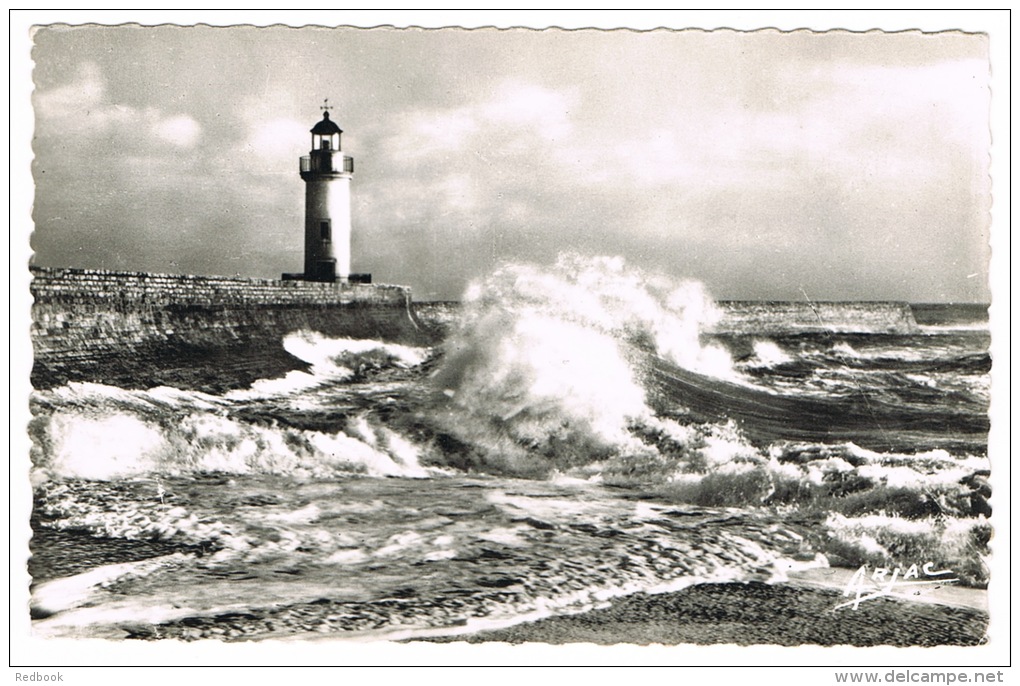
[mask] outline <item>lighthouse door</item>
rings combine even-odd
[[[315,277],[316,281],[331,282],[335,281],[336,275],[336,260],[321,260],[316,263],[316,272]]]

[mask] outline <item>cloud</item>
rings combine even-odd
[[[198,141],[201,131],[200,125],[191,117],[184,115],[158,120],[153,124],[154,131],[159,137],[175,145],[186,148],[191,147]]]
[[[98,65],[91,62],[85,62],[80,65],[74,80],[70,83],[47,90],[38,91],[34,95],[35,113],[41,118],[48,120],[75,120],[83,114],[88,115],[90,109],[101,102],[105,88]]]
[[[246,146],[252,153],[270,160],[276,160],[282,158],[293,158],[296,152],[310,145],[309,125],[290,118],[277,118],[267,121],[250,123],[251,130]]]
[[[418,158],[439,153],[447,153],[463,149],[467,141],[478,133],[481,123],[477,112],[469,108],[457,108],[452,110],[420,112],[413,113],[403,122],[398,124],[402,130],[399,136],[395,136],[402,144],[399,148],[399,157]]]
[[[564,139],[571,134],[573,127],[569,117],[572,95],[533,84],[509,82],[502,85],[493,99],[479,107],[479,111],[483,119],[488,123],[519,129],[546,142]]]
[[[572,134],[573,128],[569,113],[571,94],[520,82],[506,82],[494,89],[490,96],[472,103],[449,107],[413,110],[397,115],[393,126],[385,137],[384,152],[393,160],[434,162],[433,156],[464,152],[484,156],[497,153],[501,155],[530,151],[537,145],[547,145],[554,140],[561,142]]]
[[[889,117],[895,120],[909,120],[917,123],[937,125],[941,133],[967,145],[972,145],[974,132],[987,132],[990,67],[986,61],[973,59],[940,62],[922,66],[847,66],[835,69],[830,77],[842,94],[838,106],[854,106],[859,110],[870,110],[875,117]]]
[[[139,108],[110,100],[106,80],[98,65],[92,62],[85,62],[80,65],[73,79],[69,83],[38,91],[34,96],[36,114],[40,124],[37,148],[45,150],[48,143],[60,148],[67,145],[77,146],[105,141],[109,142],[108,153],[130,153],[142,148],[152,150],[147,138],[155,137],[179,147],[188,148],[196,144],[203,130],[198,121],[186,114],[167,114],[154,107]]]
[[[395,220],[426,221],[439,217],[461,230],[472,227],[486,229],[509,212],[519,218],[519,203],[527,194],[526,187],[541,181],[541,168],[554,157],[549,147],[550,138],[562,137],[564,145],[573,130],[568,111],[569,95],[525,83],[514,82],[501,85],[487,97],[468,104],[406,112],[395,117],[392,125],[379,140],[377,150],[381,158],[367,163],[384,165],[386,185],[372,185],[359,191],[367,193],[365,202]],[[521,173],[533,169],[538,177]]]
[[[972,139],[980,121],[969,106],[951,105],[953,91],[980,95],[980,85],[967,90],[972,68],[955,64],[895,69],[861,66],[827,70],[796,64],[773,75],[777,92],[704,108],[696,102],[659,119],[656,127],[620,126],[568,87],[558,90],[523,81],[505,82],[475,102],[405,115],[381,142],[386,155],[378,180],[355,188],[367,194],[361,226],[413,226],[428,232],[432,244],[455,246],[463,259],[449,265],[442,251],[423,250],[415,232],[395,236],[387,252],[419,252],[416,268],[433,287],[453,281],[472,264],[490,263],[522,254],[549,255],[570,247],[609,252],[636,251],[658,265],[696,271],[731,296],[761,287],[797,298],[801,282],[836,299],[843,293],[863,296],[871,285],[892,297],[910,260],[909,248],[920,235],[936,236],[949,253],[962,251],[972,231],[937,219],[962,202],[954,175],[969,168],[960,151],[985,149]],[[830,270],[843,263],[857,265],[834,280]],[[906,82],[903,103],[896,98],[900,81]],[[936,137],[942,129],[958,132],[946,140]],[[772,268],[762,271],[761,256],[765,254]]]

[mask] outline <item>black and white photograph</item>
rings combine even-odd
[[[852,648],[860,663],[872,650],[919,649],[964,663],[1004,640],[1009,618],[990,619],[1008,596],[1008,446],[990,441],[992,403],[1009,399],[989,310],[1007,318],[1008,293],[992,288],[993,215],[1008,188],[992,174],[993,43],[987,33],[948,22],[941,30],[786,30],[673,24],[645,29],[532,26],[345,24],[343,13],[254,26],[239,12],[223,25],[150,22],[142,10],[131,22],[31,24],[25,206],[31,231],[12,221],[12,295],[24,282],[25,343],[21,424],[25,450],[12,450],[11,485],[28,503],[12,520],[30,533],[12,541],[12,583],[27,600],[10,611],[35,646],[98,646],[107,653],[143,646],[226,655],[233,647],[364,646],[375,655],[434,652],[442,664],[460,663],[492,644],[569,652],[574,645],[670,649],[773,646],[782,665],[814,646]]]

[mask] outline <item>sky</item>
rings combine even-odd
[[[633,267],[701,281],[717,299],[988,301],[988,245],[991,208],[988,38],[979,34],[902,32],[579,31],[50,26],[33,34],[34,265],[277,278],[302,268],[304,187],[297,171],[325,97],[344,132],[343,151],[353,156],[353,271],[372,273],[376,282],[410,285],[417,300],[458,300],[469,283],[507,262],[553,263],[560,252],[621,256]]]

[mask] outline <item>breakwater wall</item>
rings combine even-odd
[[[410,289],[398,286],[306,282],[74,269],[32,268],[32,297],[33,385],[39,389],[71,381],[94,381],[126,387],[147,387],[163,384],[212,390],[244,386],[257,379],[280,375],[303,365],[281,347],[282,338],[295,331],[310,330],[327,336],[375,339],[406,343],[424,343],[426,335],[412,313]]]
[[[738,333],[784,334],[828,332],[836,333],[887,334],[908,334],[917,332],[918,327],[909,304],[904,302],[817,302],[723,301],[717,304],[722,313],[721,319],[709,329],[709,333],[723,334]]]
[[[456,302],[412,304],[410,289],[401,286],[342,284],[74,269],[32,268],[32,338],[34,350],[32,385],[39,389],[74,381],[91,381],[126,387],[173,386],[217,391],[245,386],[257,379],[279,376],[304,365],[282,348],[283,337],[296,331],[314,331],[327,336],[374,339],[420,345],[434,343],[455,327],[462,306]],[[804,332],[879,333],[904,334],[918,330],[910,307],[907,303],[875,302],[848,303],[748,302],[719,302],[723,317],[707,334],[784,334]]]
[[[721,314],[720,320],[706,329],[703,333],[720,335],[739,334],[783,335],[807,333],[911,334],[919,331],[910,304],[902,302],[818,302],[722,301],[717,304]],[[448,333],[457,323],[461,306],[458,302],[424,302],[415,304],[415,312],[422,323],[440,335]]]

